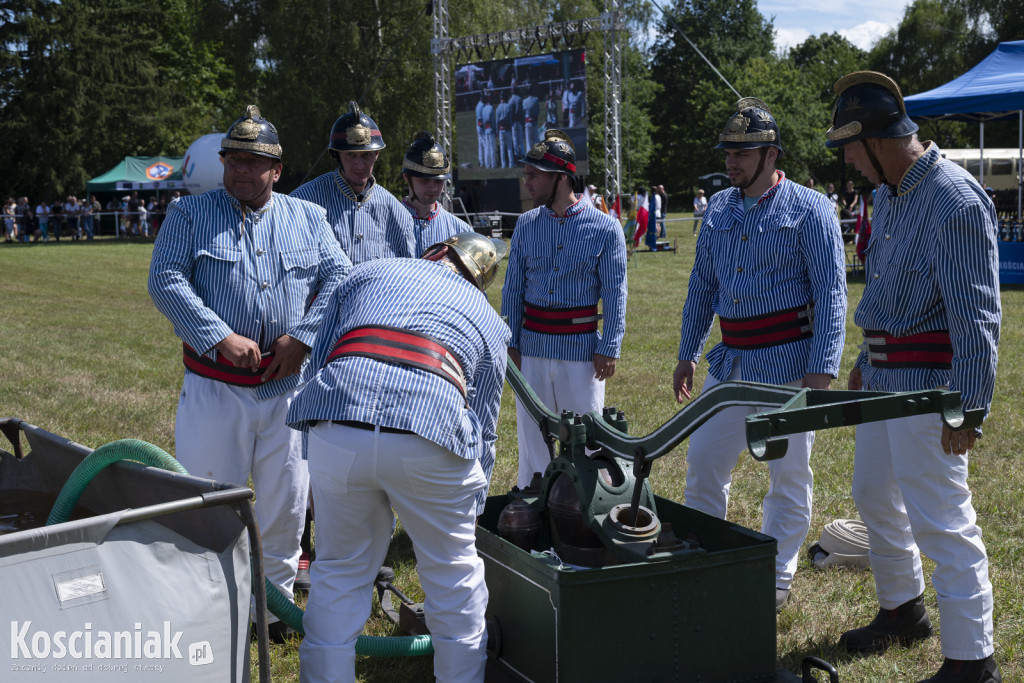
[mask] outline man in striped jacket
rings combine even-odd
[[[332,128],[329,144],[329,154],[338,164],[338,168],[303,184],[292,192],[291,196],[318,204],[326,209],[328,220],[343,250],[354,265],[373,259],[396,257],[415,257],[416,248],[411,216],[397,198],[377,183],[373,175],[374,164],[385,145],[382,135],[375,122],[354,103],[350,101],[350,111],[338,118]]]
[[[543,141],[533,145],[524,160],[523,182],[536,207],[519,218],[513,235],[501,307],[512,331],[509,354],[541,401],[557,414],[566,409],[581,414],[594,410],[600,412],[604,405],[605,380],[614,375],[624,333],[627,289],[625,244],[619,224],[574,193],[575,152],[565,132],[549,128]],[[537,426],[522,406],[517,407],[520,488],[528,485],[534,472],[544,472],[551,457]],[[603,334],[598,331],[598,302],[603,305]]]
[[[475,519],[483,510],[495,457],[497,423],[506,367],[509,331],[483,293],[495,276],[506,245],[474,233],[462,233],[428,249],[422,259],[387,259],[358,265],[330,298],[310,362],[318,371],[300,390],[287,417],[290,425],[309,432],[308,459],[317,510],[317,560],[311,566],[312,587],[304,623],[306,635],[300,650],[302,683],[354,682],[356,641],[370,613],[372,586],[391,539],[393,506],[412,541],[425,597],[424,610],[434,649],[434,670],[437,681],[483,682],[486,640],[484,615],[488,597],[483,564],[475,549]]]
[[[845,334],[846,290],[844,247],[837,218],[825,196],[788,180],[775,164],[782,153],[778,127],[767,105],[754,97],[739,100],[719,139],[732,187],[711,196],[696,246],[696,255],[683,310],[679,359],[673,378],[673,392],[680,404],[691,397],[695,369],[717,313],[723,340],[707,353],[708,375],[704,389],[729,379],[826,389],[838,373]],[[778,540],[776,563],[776,605],[780,610],[787,600],[811,516],[813,478],[810,461],[814,433],[790,436],[786,456],[769,462],[770,486],[763,503],[762,531]],[[720,411],[689,438],[685,504],[724,519],[727,512],[732,470],[745,446],[744,418],[752,409],[741,406]]]
[[[416,256],[420,258],[429,246],[442,242],[448,238],[463,232],[473,232],[473,228],[466,222],[446,210],[438,201],[444,189],[445,182],[451,179],[451,167],[449,157],[428,132],[419,132],[407,150],[403,162],[403,175],[409,187],[409,194],[403,199],[403,203],[412,215],[416,242]]]
[[[866,251],[866,286],[853,320],[864,333],[864,345],[849,379],[850,390],[905,391],[944,388],[961,392],[963,408],[989,410],[994,390],[1001,317],[998,277],[997,219],[993,204],[969,172],[943,158],[936,144],[917,140],[918,126],[908,118],[898,85],[885,74],[861,70],[843,77],[833,85],[838,99],[825,145],[844,149],[845,159],[878,188],[873,215],[873,229]],[[932,575],[941,621],[941,649],[945,659],[937,674],[926,681],[938,683],[997,683],[1002,679],[994,657],[992,588],[988,575],[988,559],[967,482],[969,453],[981,429],[953,430],[933,414],[857,426],[852,494],[868,531],[870,560],[881,610],[869,625],[843,633],[841,641],[851,653],[874,653],[930,637],[934,633],[925,608],[921,552],[936,562]]]
[[[157,308],[173,323],[175,334],[182,339],[185,374],[175,422],[176,458],[194,475],[245,485],[251,477],[257,493],[255,507],[262,537],[266,577],[290,598],[295,577],[308,487],[307,465],[302,458],[300,433],[286,426],[285,417],[299,381],[299,373],[317,331],[326,302],[351,266],[331,233],[323,208],[271,191],[281,172],[281,149],[275,127],[251,104],[244,117],[234,123],[220,144],[224,166],[224,189],[173,200],[155,243],[149,277],[149,292]],[[272,636],[281,640],[286,629],[282,621],[272,624]]]

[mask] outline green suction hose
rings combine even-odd
[[[67,521],[88,484],[106,467],[122,460],[130,460],[149,466],[188,475],[187,470],[175,459],[157,446],[141,440],[126,439],[108,443],[93,451],[75,469],[62,489],[47,520],[47,526]],[[360,635],[357,640],[355,653],[362,655],[386,657],[419,656],[433,654],[431,636],[413,636],[385,637]],[[300,634],[305,635],[302,623],[304,614],[303,610],[288,599],[267,578],[265,582],[268,610]]]

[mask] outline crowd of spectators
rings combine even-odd
[[[91,240],[101,232],[101,225],[113,226],[113,231],[108,227],[107,234],[114,233],[116,237],[155,237],[166,212],[167,203],[181,194],[176,192],[169,198],[151,196],[141,199],[136,191],[128,195],[112,198],[103,205],[94,195],[81,199],[70,195],[63,199],[45,199],[34,205],[27,197],[10,198],[4,203],[3,212],[4,239],[6,243],[60,241],[62,237],[74,240]]]

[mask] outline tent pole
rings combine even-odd
[[[979,123],[980,131],[980,146],[979,181],[983,189],[985,188],[984,175],[984,123],[983,121]]]

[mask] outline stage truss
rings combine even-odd
[[[433,0],[433,36],[431,46],[434,65],[434,85],[437,140],[445,150],[453,151],[451,77],[453,57],[462,58],[475,54],[479,58],[496,59],[500,49],[507,57],[512,47],[517,46],[527,54],[536,49],[560,46],[571,48],[576,38],[598,31],[603,33],[604,99],[603,145],[604,149],[604,192],[613,196],[621,195],[621,103],[622,43],[626,38],[621,10],[621,0],[605,0],[605,11],[598,17],[568,21],[540,26],[513,29],[494,33],[451,38],[449,34],[448,0]]]

